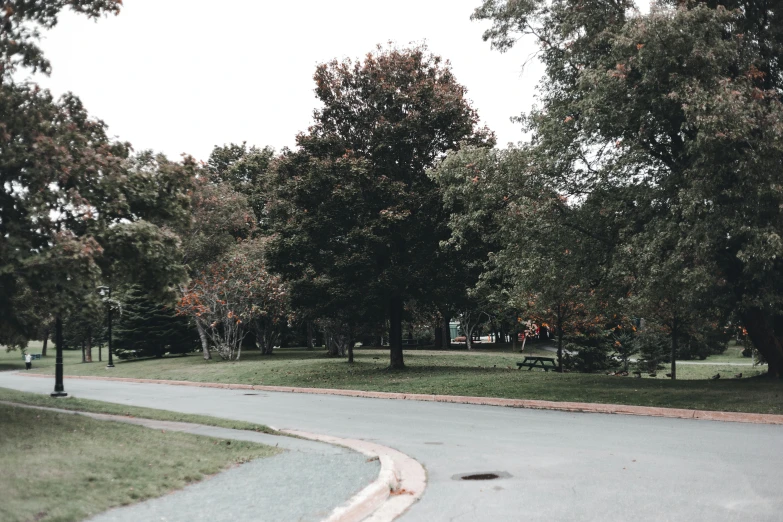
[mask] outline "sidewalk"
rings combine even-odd
[[[297,438],[195,424],[80,412],[50,408],[42,408],[7,402],[12,405],[88,416],[95,419],[135,424],[154,429],[183,432],[226,440],[240,440],[261,443],[286,449],[281,454],[243,464],[164,496],[129,506],[116,508],[92,517],[89,522],[130,522],[147,521],[176,522],[251,522],[260,520],[277,522],[326,520],[339,506],[344,504],[379,477],[380,463],[360,453],[335,445]]]

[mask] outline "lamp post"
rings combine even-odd
[[[68,394],[64,391],[63,376],[63,351],[62,321],[61,316],[58,312],[56,316],[55,331],[56,352],[55,377],[55,385],[54,390],[50,395],[53,397],[66,397]]]
[[[108,352],[109,358],[107,368],[114,368],[112,353],[112,317],[111,294],[111,288],[107,286],[101,286],[97,288],[101,297],[106,296],[106,301],[108,304]]]

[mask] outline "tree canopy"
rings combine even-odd
[[[328,233],[317,245],[327,242],[326,251],[345,260],[332,266],[347,268],[340,279],[347,282],[353,273],[362,275],[354,280],[352,295],[368,292],[386,309],[390,324],[391,368],[403,368],[401,323],[404,299],[428,295],[437,268],[430,262],[445,234],[439,192],[426,172],[441,156],[465,143],[493,143],[492,133],[478,126],[478,116],[465,97],[465,89],[455,80],[449,65],[422,46],[403,49],[379,48],[361,60],[332,61],[318,66],[314,75],[317,96],[324,106],[314,112],[315,123],[296,139],[300,149],[283,160],[278,168],[280,188],[275,201],[285,216],[272,244],[271,260],[276,271],[296,270],[295,280],[307,276],[306,262],[291,261],[303,250],[314,246],[315,226]],[[293,206],[283,203],[289,191],[309,194],[308,200]],[[326,201],[344,205],[332,212],[318,200],[320,189]],[[319,209],[325,221],[317,222],[307,214]]]
[[[695,304],[710,300],[738,310],[750,335],[770,363],[770,374],[778,375],[783,368],[783,350],[773,327],[781,313],[781,214],[780,165],[783,124],[780,100],[780,31],[775,22],[779,4],[770,5],[767,10],[703,4],[654,5],[649,14],[638,14],[630,3],[539,2],[486,0],[473,16],[493,21],[485,36],[500,50],[509,49],[521,34],[539,39],[547,76],[541,87],[541,105],[523,118],[527,129],[532,133],[537,165],[544,170],[551,187],[576,207],[591,199],[600,209],[599,216],[614,216],[619,229],[612,236],[613,256],[611,266],[612,277],[626,281],[637,295],[654,295],[645,288],[660,284],[680,290],[676,298]]]

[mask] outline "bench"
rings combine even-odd
[[[31,360],[40,360],[41,358],[41,354],[30,354],[31,356]],[[23,358],[24,360],[24,356],[23,354]]]
[[[547,371],[551,368],[556,369],[557,367],[554,358],[546,357],[526,356],[523,361],[517,363],[518,369],[521,369],[523,367],[527,367],[529,371],[535,367],[539,367]]]

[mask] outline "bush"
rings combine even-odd
[[[573,370],[584,373],[593,373],[603,371],[617,366],[617,362],[613,358],[610,353],[610,349],[603,344],[581,347],[575,344],[569,344],[565,346],[566,350],[572,351],[579,350],[572,355],[564,354],[564,368]]]
[[[662,362],[668,361],[670,349],[670,340],[668,336],[658,328],[652,327],[648,327],[636,333],[634,341],[636,350],[639,352],[639,358],[637,362],[637,368],[644,373],[653,372],[662,368]]]

